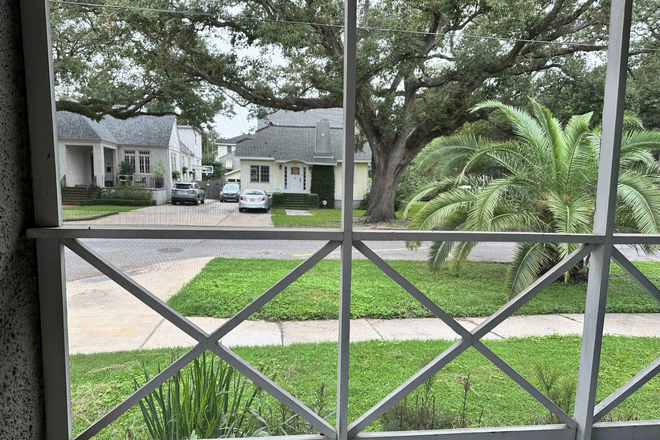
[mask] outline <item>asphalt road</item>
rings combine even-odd
[[[192,240],[120,240],[88,239],[83,241],[120,269],[128,272],[139,271],[149,265],[202,257],[247,258],[298,259],[306,259],[323,246],[323,242],[304,241]],[[423,243],[422,248],[416,251],[407,250],[404,242],[367,242],[368,246],[386,260],[426,260],[429,242]],[[511,260],[515,250],[515,243],[482,243],[475,247],[470,256],[470,260],[507,262]],[[69,281],[101,275],[98,271],[67,249],[66,254],[66,276]],[[639,254],[631,247],[622,247],[622,251],[630,260],[655,260],[660,261],[660,257],[655,257]],[[334,251],[328,258],[339,259],[339,251]],[[358,251],[354,251],[353,258],[364,258]]]

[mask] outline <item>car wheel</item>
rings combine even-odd
[[[202,199],[201,202],[201,204],[205,204],[205,199]]]

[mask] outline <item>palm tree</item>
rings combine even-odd
[[[434,174],[435,181],[418,191],[409,201],[403,213],[405,217],[414,202],[434,194],[438,194],[423,207],[410,223],[409,228],[418,230],[495,231],[526,231],[560,233],[592,233],[601,127],[590,127],[591,113],[574,116],[563,126],[548,109],[531,100],[532,113],[495,101],[488,101],[475,106],[471,112],[494,108],[491,119],[504,125],[514,133],[508,141],[496,141],[463,134],[437,139],[426,148],[418,161],[418,172]],[[651,151],[660,150],[660,133],[644,131],[640,119],[627,113],[622,143],[615,226],[615,232],[655,234],[660,233],[660,168]],[[514,260],[508,272],[507,280],[510,296],[515,295],[530,284],[543,272],[577,248],[577,244],[518,243]],[[433,242],[429,252],[429,265],[432,270],[437,269],[450,255],[454,270],[459,270],[476,244],[468,242]],[[565,276],[585,273],[583,262]],[[653,247],[643,249],[653,253]]]

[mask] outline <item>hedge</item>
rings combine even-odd
[[[315,208],[319,206],[319,196],[316,194],[304,194],[304,198],[299,194],[295,194],[296,201],[297,203],[299,199],[307,208]],[[281,193],[272,193],[272,208],[284,208],[289,207],[286,202],[287,198],[287,194]]]
[[[117,186],[119,187],[107,188],[102,189],[100,197],[102,199],[136,200],[147,201],[152,200],[152,194],[150,190],[141,187],[131,186]],[[134,206],[142,206],[140,205],[131,205]]]
[[[330,209],[334,209],[335,203],[335,184],[334,167],[330,166],[314,165],[312,175],[310,191],[315,194],[318,194],[319,200],[318,208],[324,208],[321,204],[324,199],[328,202],[326,208]]]
[[[133,200],[111,199],[92,199],[90,200],[81,200],[80,204],[83,206],[107,205],[116,206],[152,206],[156,205],[156,200]]]

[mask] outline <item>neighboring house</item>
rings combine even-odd
[[[253,188],[262,189],[270,193],[310,193],[310,187],[315,166],[330,166],[334,167],[335,183],[335,202],[340,203],[342,196],[342,157],[343,135],[342,108],[334,109],[312,110],[301,112],[279,111],[259,121],[257,132],[236,143],[236,150],[232,153],[241,165],[225,175],[227,180],[240,181],[243,188]],[[364,145],[355,155],[354,206],[358,205],[368,191],[369,167],[371,160],[371,152],[368,145]]]
[[[84,116],[70,112],[60,111],[57,115],[57,123],[60,158],[60,177],[62,184],[69,187],[94,185],[100,187],[115,187],[120,181],[155,189],[162,186],[166,196],[158,199],[170,200],[170,191],[173,184],[173,171],[179,171],[181,175],[180,180],[187,181],[201,178],[202,132],[190,126],[178,126],[175,116],[139,116],[123,120],[107,116],[98,123]],[[125,160],[131,161],[135,168],[134,178],[119,177],[119,163]],[[164,176],[162,184],[155,177],[160,173]],[[187,167],[187,172],[183,173],[183,167]]]
[[[243,134],[229,139],[222,140],[216,144],[217,151],[216,156],[218,162],[222,163],[226,171],[230,171],[234,170],[234,163],[235,157],[234,153],[236,149],[237,143],[242,141],[247,138],[249,138],[253,135]]]

